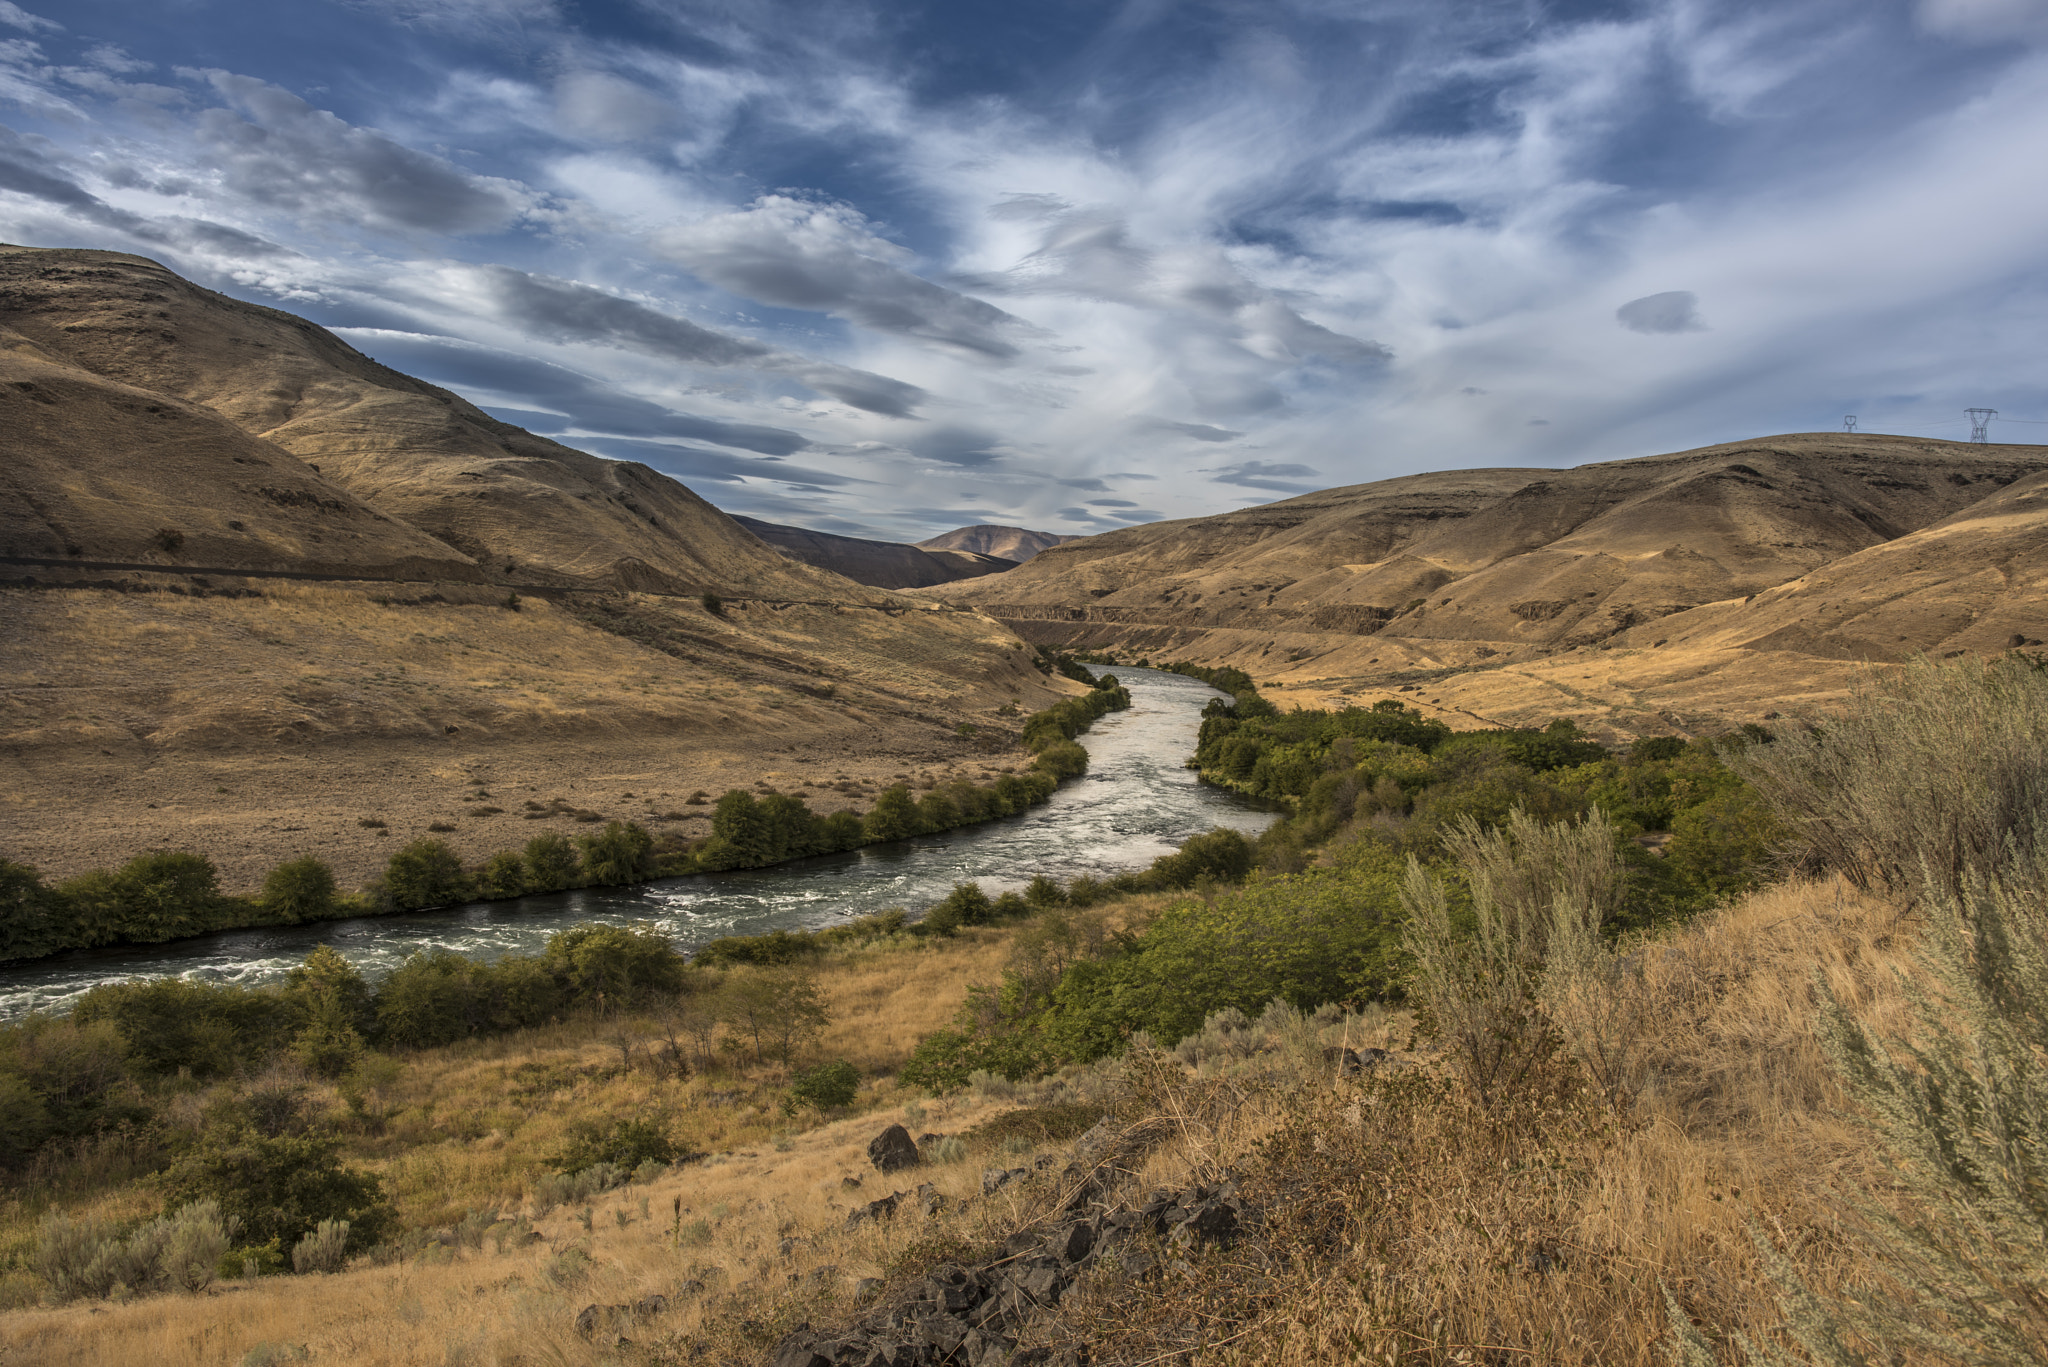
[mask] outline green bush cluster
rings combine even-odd
[[[977,1070],[1017,1080],[1116,1052],[1137,1031],[1172,1045],[1220,1010],[1255,1012],[1276,999],[1304,1011],[1332,1002],[1400,997],[1411,968],[1404,945],[1403,877],[1411,857],[1439,869],[1456,868],[1449,846],[1457,832],[1505,830],[1513,821],[1556,824],[1598,810],[1623,875],[1609,935],[1691,913],[1764,877],[1784,830],[1758,796],[1724,761],[1725,753],[1756,740],[1740,733],[1717,746],[1657,737],[1617,756],[1562,720],[1542,729],[1457,733],[1390,699],[1363,710],[1277,712],[1242,671],[1181,665],[1174,668],[1235,695],[1206,708],[1196,760],[1207,778],[1284,806],[1290,813],[1253,844],[1234,832],[1211,832],[1141,872],[1034,887],[1023,900],[1047,916],[1046,934],[1067,948],[1014,966],[999,985],[975,988],[954,1025],[922,1040],[903,1076],[938,1091],[958,1088]],[[1083,936],[1059,929],[1059,920],[1111,894],[1197,887],[1206,895],[1177,901],[1138,934]],[[972,904],[937,907],[923,925],[940,930]],[[1649,832],[1669,833],[1661,858],[1634,839]]]

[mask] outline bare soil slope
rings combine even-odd
[[[1494,469],[1426,474],[1326,491],[1211,518],[1149,524],[1055,547],[1004,578],[925,591],[1005,618],[1034,639],[1235,664],[1270,682],[1312,688],[1321,697],[1407,692],[1473,724],[1571,714],[1628,732],[1710,727],[1833,694],[1863,661],[1898,661],[1915,652],[1998,651],[2045,635],[2041,488],[2048,448],[1967,444],[1859,434],[1798,434],[1559,471]]]
[[[837,573],[862,584],[889,589],[925,587],[1007,571],[1015,567],[1014,561],[964,551],[924,549],[918,546],[842,536],[735,515],[733,520],[789,558]]]

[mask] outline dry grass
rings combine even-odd
[[[886,1119],[956,1134],[1020,1101],[1122,1092],[1124,1114],[1164,1116],[1170,1138],[1138,1163],[1131,1188],[1176,1187],[1233,1173],[1275,1215],[1251,1251],[1175,1259],[1144,1283],[1103,1272],[1083,1282],[1035,1338],[1090,1345],[1098,1362],[1135,1364],[1174,1353],[1216,1363],[1661,1363],[1665,1356],[1664,1284],[1709,1332],[1770,1336],[1781,1318],[1747,1232],[1761,1228],[1821,1292],[1885,1285],[1845,1214],[1849,1194],[1881,1190],[1885,1175],[1866,1135],[1848,1116],[1812,1029],[1815,976],[1887,1035],[1905,1029],[1905,1004],[1891,972],[1907,948],[1892,905],[1835,881],[1774,887],[1645,948],[1637,1091],[1614,1106],[1557,1055],[1527,1087],[1484,1107],[1430,1048],[1412,1053],[1414,1021],[1396,1010],[1299,1023],[1248,1055],[1147,1052],[1007,1098],[1002,1089],[919,1105],[884,1087],[863,1096],[864,1113],[801,1130],[773,1110],[772,1077],[659,1085],[644,1072],[612,1077],[601,1026],[573,1026],[418,1056],[383,1099],[393,1116],[383,1168],[411,1218],[456,1219],[465,1205],[519,1209],[523,1175],[576,1116],[674,1105],[678,1129],[724,1151],[711,1161],[595,1198],[590,1231],[570,1209],[538,1220],[542,1242],[517,1251],[441,1250],[409,1263],[109,1307],[22,1311],[0,1317],[0,1344],[26,1360],[174,1366],[231,1361],[263,1341],[306,1345],[316,1359],[380,1364],[670,1362],[690,1339],[745,1361],[802,1319],[818,1325],[854,1317],[853,1284],[982,1246],[1043,1214],[1039,1189],[974,1201],[966,1213],[844,1232],[845,1210],[893,1189],[867,1167],[862,1147]],[[833,963],[823,980],[840,1018],[821,1051],[880,1068],[952,1011],[969,981],[992,979],[1010,949],[998,930],[933,951],[868,950]],[[658,1321],[627,1329],[635,1348],[585,1341],[571,1326],[578,1308],[677,1292],[693,1279],[707,1284]],[[540,1102],[508,1096],[508,1069],[554,1060],[593,1070]],[[1336,1043],[1392,1049],[1396,1062],[1358,1081],[1336,1079],[1322,1049]],[[917,1173],[957,1198],[974,1192],[982,1160]],[[461,1125],[488,1133],[404,1140],[405,1127]]]
[[[20,1311],[0,1316],[0,1361],[184,1364],[232,1363],[260,1343],[306,1344],[325,1360],[373,1363],[593,1361],[592,1349],[569,1329],[579,1307],[669,1293],[690,1276],[786,1292],[778,1240],[789,1221],[814,1231],[838,1225],[848,1205],[887,1193],[865,1159],[864,1144],[893,1119],[954,1134],[1014,1104],[999,1097],[927,1103],[907,1113],[890,1075],[920,1035],[948,1021],[971,983],[999,974],[1013,930],[971,929],[948,941],[898,940],[826,959],[817,974],[834,1019],[811,1057],[846,1057],[870,1079],[851,1115],[825,1124],[814,1113],[788,1117],[778,1108],[787,1076],[777,1067],[751,1067],[665,1080],[644,1064],[655,1022],[582,1020],[401,1056],[367,1098],[373,1123],[351,1131],[345,1157],[379,1175],[405,1226],[450,1227],[472,1209],[535,1214],[528,1190],[580,1119],[658,1115],[679,1145],[715,1156],[649,1183],[598,1194],[588,1234],[574,1209],[556,1209],[535,1222],[544,1242],[518,1250],[434,1249],[427,1258],[324,1277],[229,1283],[198,1297],[157,1297],[134,1303]],[[129,1222],[157,1213],[154,1192],[131,1183],[60,1205],[73,1213]],[[26,1253],[45,1203],[14,1201],[0,1215],[0,1247]],[[844,1261],[848,1277],[876,1272],[902,1240],[887,1233],[864,1235]],[[566,1284],[546,1271],[559,1253],[580,1247],[592,1265]],[[941,1189],[965,1195],[980,1170],[937,1169]],[[178,1116],[195,1120],[208,1100],[196,1093],[174,1107]],[[341,1116],[339,1096],[315,1085],[313,1103]],[[674,1236],[700,1218],[712,1227],[702,1242]],[[621,1024],[636,1050],[631,1069],[620,1069]],[[869,1190],[843,1190],[840,1178],[865,1173]],[[806,1271],[822,1259],[797,1259],[789,1266]],[[256,1082],[306,1081],[277,1075]]]
[[[1028,712],[1064,696],[999,627],[963,614],[745,603],[712,620],[691,603],[640,596],[621,601],[640,619],[674,628],[685,659],[586,624],[565,606],[530,597],[508,612],[502,592],[446,584],[428,602],[426,585],[345,587],[250,581],[260,597],[200,597],[81,588],[0,589],[0,641],[19,642],[0,681],[0,822],[10,833],[8,854],[61,879],[158,847],[191,848],[216,860],[228,891],[252,891],[275,864],[310,853],[329,861],[347,888],[368,880],[399,845],[445,823],[457,850],[471,860],[522,843],[541,827],[523,820],[523,801],[568,800],[552,827],[571,831],[573,806],[693,838],[709,834],[709,808],[686,806],[688,794],[768,783],[802,791],[817,811],[867,803],[898,771],[932,768],[940,782],[1023,760],[1021,750],[998,757],[953,733],[959,719],[1007,732],[996,711],[1013,699]],[[865,784],[842,792],[826,786],[839,773]],[[503,811],[479,816],[479,788]]]
[[[1244,1258],[1191,1262],[1137,1287],[1106,1278],[1063,1305],[1052,1339],[1094,1344],[1097,1361],[1133,1363],[1177,1351],[1214,1363],[1409,1362],[1663,1363],[1667,1333],[1661,1284],[1713,1335],[1738,1329],[1767,1340],[1783,1319],[1747,1232],[1762,1229],[1820,1292],[1887,1285],[1846,1214],[1850,1197],[1884,1189],[1888,1178],[1866,1132],[1851,1120],[1813,1029],[1816,975],[1876,1028],[1894,1037],[1907,1025],[1905,1000],[1890,969],[1906,962],[1893,906],[1836,881],[1771,888],[1649,948],[1643,962],[1648,1008],[1640,1017],[1643,1089],[1615,1109],[1559,1055],[1527,1085],[1483,1105],[1440,1057],[1352,1084],[1268,1073],[1263,1084],[1164,1070],[1146,1104],[1181,1118],[1181,1138],[1153,1153],[1142,1184],[1175,1187],[1233,1170],[1279,1215],[1261,1239],[1264,1270]],[[1381,1023],[1378,1042],[1397,1042],[1405,1023],[1397,1016]]]

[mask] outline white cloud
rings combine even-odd
[[[1917,13],[1921,23],[1931,31],[1947,36],[1969,40],[1988,41],[2009,38],[2048,38],[2048,0],[1920,0]]]
[[[0,23],[27,32],[61,32],[65,27],[58,22],[24,10],[9,0],[0,0]]]

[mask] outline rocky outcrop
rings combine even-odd
[[[781,1340],[770,1359],[772,1367],[937,1367],[938,1363],[985,1367],[1075,1362],[1074,1354],[1018,1346],[1032,1319],[1057,1306],[1079,1279],[1103,1265],[1126,1277],[1147,1277],[1180,1249],[1228,1245],[1259,1223],[1262,1214],[1240,1197],[1235,1183],[1154,1191],[1137,1207],[1126,1205],[1018,1232],[1005,1243],[1002,1256],[976,1266],[940,1263],[895,1301],[841,1330],[815,1331],[806,1326]],[[1032,1176],[1031,1169],[1002,1170],[997,1190]]]

